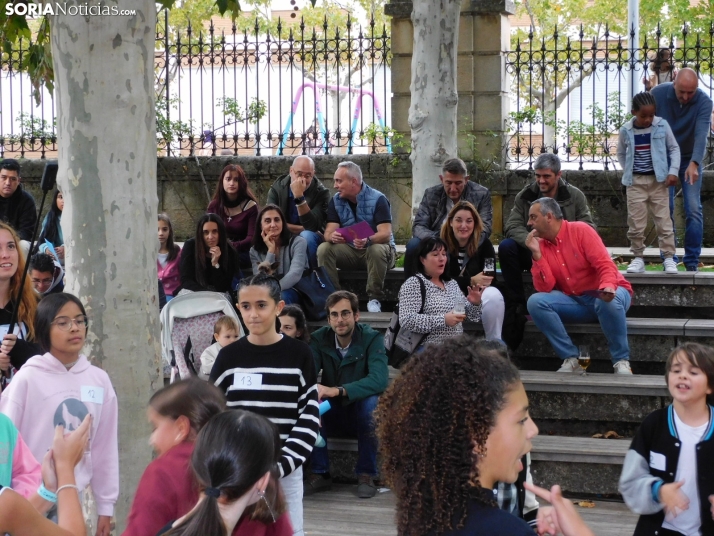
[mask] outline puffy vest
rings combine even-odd
[[[335,194],[333,198],[335,208],[340,219],[340,223],[341,227],[347,227],[361,221],[365,221],[369,224],[373,231],[377,232],[377,226],[374,220],[374,214],[377,202],[382,197],[387,197],[379,191],[370,187],[363,181],[362,188],[357,197],[357,207],[356,205],[357,216],[356,220],[354,213],[347,200],[341,198],[339,194]],[[393,232],[390,236],[390,245],[395,247]]]

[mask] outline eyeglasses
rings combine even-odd
[[[313,174],[313,172],[306,172],[298,171],[294,171],[295,175],[299,178],[312,178]]]
[[[339,318],[340,316],[343,320],[348,318],[353,314],[351,310],[344,310],[340,313],[339,313],[335,311],[329,313],[330,318],[335,320]]]
[[[85,315],[81,315],[73,319],[69,317],[63,316],[58,317],[54,319],[51,323],[63,331],[69,331],[72,329],[72,325],[75,324],[79,328],[88,328],[88,319]]]

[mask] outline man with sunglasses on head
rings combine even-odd
[[[308,156],[302,155],[295,158],[288,174],[277,179],[271,187],[268,194],[267,203],[278,205],[285,216],[288,227],[293,235],[301,235],[308,242],[308,258],[311,266],[317,266],[317,248],[324,240],[324,233],[327,217],[327,210],[331,192],[315,177],[315,162]]]
[[[364,323],[359,323],[359,301],[356,295],[347,291],[336,291],[327,298],[326,305],[328,325],[319,329],[312,334],[310,344],[315,360],[317,372],[322,374],[318,389],[318,396],[321,401],[330,401],[331,409],[322,415],[320,433],[328,442],[330,437],[356,436],[358,443],[358,457],[355,471],[358,478],[357,497],[362,498],[372,498],[377,493],[374,478],[377,474],[377,445],[372,416],[380,394],[386,389],[388,382],[387,358],[382,334]],[[329,470],[329,459],[327,445],[315,446],[310,459],[312,472],[304,482],[304,495],[330,490],[332,481]]]

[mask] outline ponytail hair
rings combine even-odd
[[[270,485],[265,491],[265,499],[258,502],[266,504],[266,517],[252,517],[259,520],[271,522],[286,510],[274,476],[277,472],[277,464],[281,451],[279,434],[276,426],[264,417],[248,411],[233,410],[221,413],[211,418],[198,435],[191,461],[191,466],[200,490],[205,496],[196,509],[178,525],[167,532],[167,536],[228,536],[218,505],[218,499],[222,497],[225,502],[231,503],[251,492],[254,486],[266,473],[270,473],[275,497],[269,497]],[[260,514],[260,509],[256,506],[245,511],[252,516]]]
[[[226,405],[224,394],[215,385],[195,377],[167,385],[152,395],[148,405],[161,416],[175,420],[182,416],[186,417],[190,424],[189,440],[194,440],[200,431],[212,417],[225,410]]]

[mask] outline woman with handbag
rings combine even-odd
[[[494,286],[496,275],[487,275],[484,270],[485,260],[490,258],[493,263],[492,268],[495,273],[495,251],[490,241],[486,239],[479,245],[483,224],[477,209],[468,201],[458,201],[450,211],[441,228],[441,239],[446,243],[449,260],[449,274],[456,282],[464,295],[468,295],[468,287],[483,287],[481,318],[486,339],[502,340],[502,328],[504,320],[505,308],[504,298],[500,290]]]
[[[402,328],[413,332],[426,334],[419,346],[432,342],[438,342],[462,333],[464,320],[468,319],[477,323],[481,317],[481,299],[484,288],[479,285],[468,287],[468,295],[464,296],[457,282],[451,278],[446,244],[440,238],[430,237],[421,240],[418,250],[418,264],[416,268],[417,274],[407,279],[399,290],[399,322]]]
[[[308,268],[307,241],[301,236],[292,236],[281,209],[277,205],[267,204],[260,212],[257,219],[255,232],[253,236],[253,245],[250,250],[250,257],[254,275],[261,271],[278,277],[281,288],[281,300],[288,304],[301,304],[299,293],[293,288],[300,280]]]

